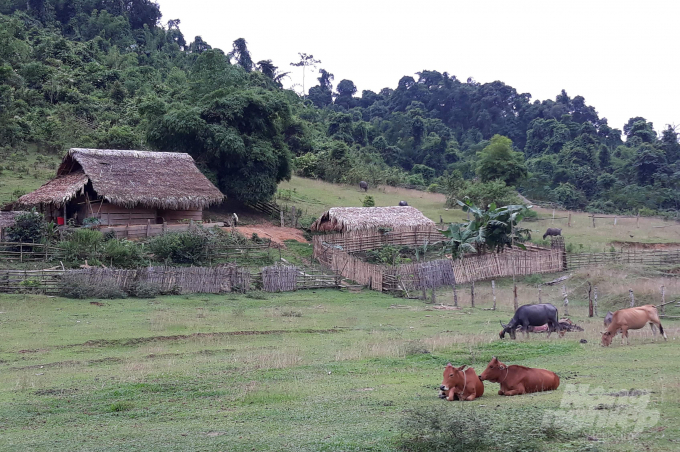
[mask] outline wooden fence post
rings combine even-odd
[[[291,209],[291,226],[294,227],[295,227],[296,216],[296,210],[295,206],[292,206]]]
[[[454,307],[458,307],[458,303],[457,290],[455,282],[453,285]]]
[[[593,305],[594,311],[594,315],[596,316],[598,315],[597,308],[597,299],[598,297],[597,292],[597,288],[595,285],[594,290],[594,301]]]
[[[475,296],[474,285],[474,281],[475,280],[471,281],[471,307],[475,308]]]
[[[513,304],[514,308],[514,311],[517,311],[518,307],[517,287],[517,286],[518,285],[514,284],[514,300]]]
[[[542,290],[540,286],[538,288],[538,301],[540,305],[542,302],[542,298],[541,294]]]
[[[552,222],[554,225],[555,215],[555,210],[553,207],[552,216]]]
[[[665,315],[665,287],[666,286],[662,285],[661,288],[662,299],[661,312],[662,315]]]
[[[565,316],[569,317],[568,308],[568,299],[565,285],[563,285],[563,303],[565,311]]]
[[[629,289],[629,294],[631,299],[630,304],[630,306],[631,308],[635,306],[635,302],[634,295],[632,289]]]
[[[568,227],[571,227],[571,213],[569,213],[568,220]]]
[[[284,222],[284,215],[283,210],[280,210],[280,221],[281,227],[284,227],[285,223]]]
[[[614,221],[614,226],[618,225],[617,224],[617,216],[615,216]]]
[[[588,287],[589,307],[589,317],[593,317],[594,313],[594,308],[592,296],[592,287],[590,282],[588,282]]]
[[[150,234],[150,219],[147,219],[146,233],[146,237],[148,238]]]
[[[493,303],[493,307],[492,310],[496,310],[496,303],[495,284],[495,280],[492,280],[491,284],[492,286]]]
[[[592,218],[593,229],[594,228],[596,227],[595,219],[595,215],[593,213]]]
[[[636,227],[639,228],[639,219],[640,215],[639,212],[638,212],[636,220]]]

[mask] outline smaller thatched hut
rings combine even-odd
[[[426,217],[416,208],[409,206],[392,206],[388,207],[342,207],[332,208],[320,216],[311,226],[311,232],[324,232],[328,234],[314,236],[314,253],[317,258],[330,244],[349,253],[380,248],[385,245],[406,246],[418,246],[426,243],[432,243],[443,239],[442,234],[436,229],[434,221]]]
[[[57,172],[57,177],[36,190],[19,198],[16,205],[23,207],[37,207],[50,220],[62,223],[71,218],[79,225],[86,218],[97,218],[100,224],[110,226],[173,223],[202,219],[202,209],[223,200],[224,196],[197,168],[192,157],[185,153],[73,148],[69,150]]]
[[[404,230],[411,230],[415,228],[422,228],[435,230],[435,222],[424,216],[417,208],[409,206],[391,206],[387,207],[335,207],[322,214],[311,226],[312,232],[337,232],[342,233],[354,231],[385,229],[389,229],[393,231]]]

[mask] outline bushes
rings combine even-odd
[[[401,434],[397,449],[404,451],[453,452],[476,451],[489,451],[506,452],[551,450],[551,443],[559,440],[578,438],[578,432],[567,432],[554,425],[545,425],[542,418],[543,412],[520,409],[513,409],[513,413],[508,413],[464,407],[459,403],[416,409],[407,414],[403,419],[400,426]]]
[[[38,242],[42,242],[46,234],[47,225],[42,215],[33,209],[29,212],[25,212],[20,214],[15,217],[15,224],[7,228],[7,236],[9,241],[27,243]]]
[[[98,257],[98,246],[102,244],[103,240],[103,235],[100,231],[91,229],[76,229],[70,233],[67,239],[59,243],[58,246],[63,254],[64,260],[72,262],[82,261],[86,259],[95,263]]]
[[[127,298],[127,293],[119,287],[115,281],[111,280],[104,280],[96,283],[90,282],[86,275],[77,273],[67,273],[62,276],[59,285],[59,295],[67,298],[82,299],[92,298],[111,299]]]
[[[168,233],[155,237],[148,242],[149,249],[157,259],[167,262],[180,263],[184,264],[199,265],[205,260],[211,239],[210,233],[201,228],[182,232]]]
[[[148,261],[143,254],[143,250],[142,246],[134,242],[126,240],[111,239],[104,242],[101,247],[101,261],[113,267],[122,268],[135,268],[149,265]]]

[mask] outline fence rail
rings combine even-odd
[[[649,266],[667,266],[680,264],[680,250],[637,250],[633,249],[620,251],[597,253],[567,253],[567,269],[571,270],[583,267],[610,264],[633,264]]]

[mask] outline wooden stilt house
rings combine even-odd
[[[57,171],[57,177],[36,190],[21,197],[14,206],[21,207],[35,207],[43,213],[47,219],[61,225],[71,219],[77,224],[83,224],[84,220],[96,218],[101,226],[168,224],[202,220],[202,211],[210,205],[220,203],[225,197],[197,168],[192,157],[185,153],[92,149],[73,148],[69,150]]]

